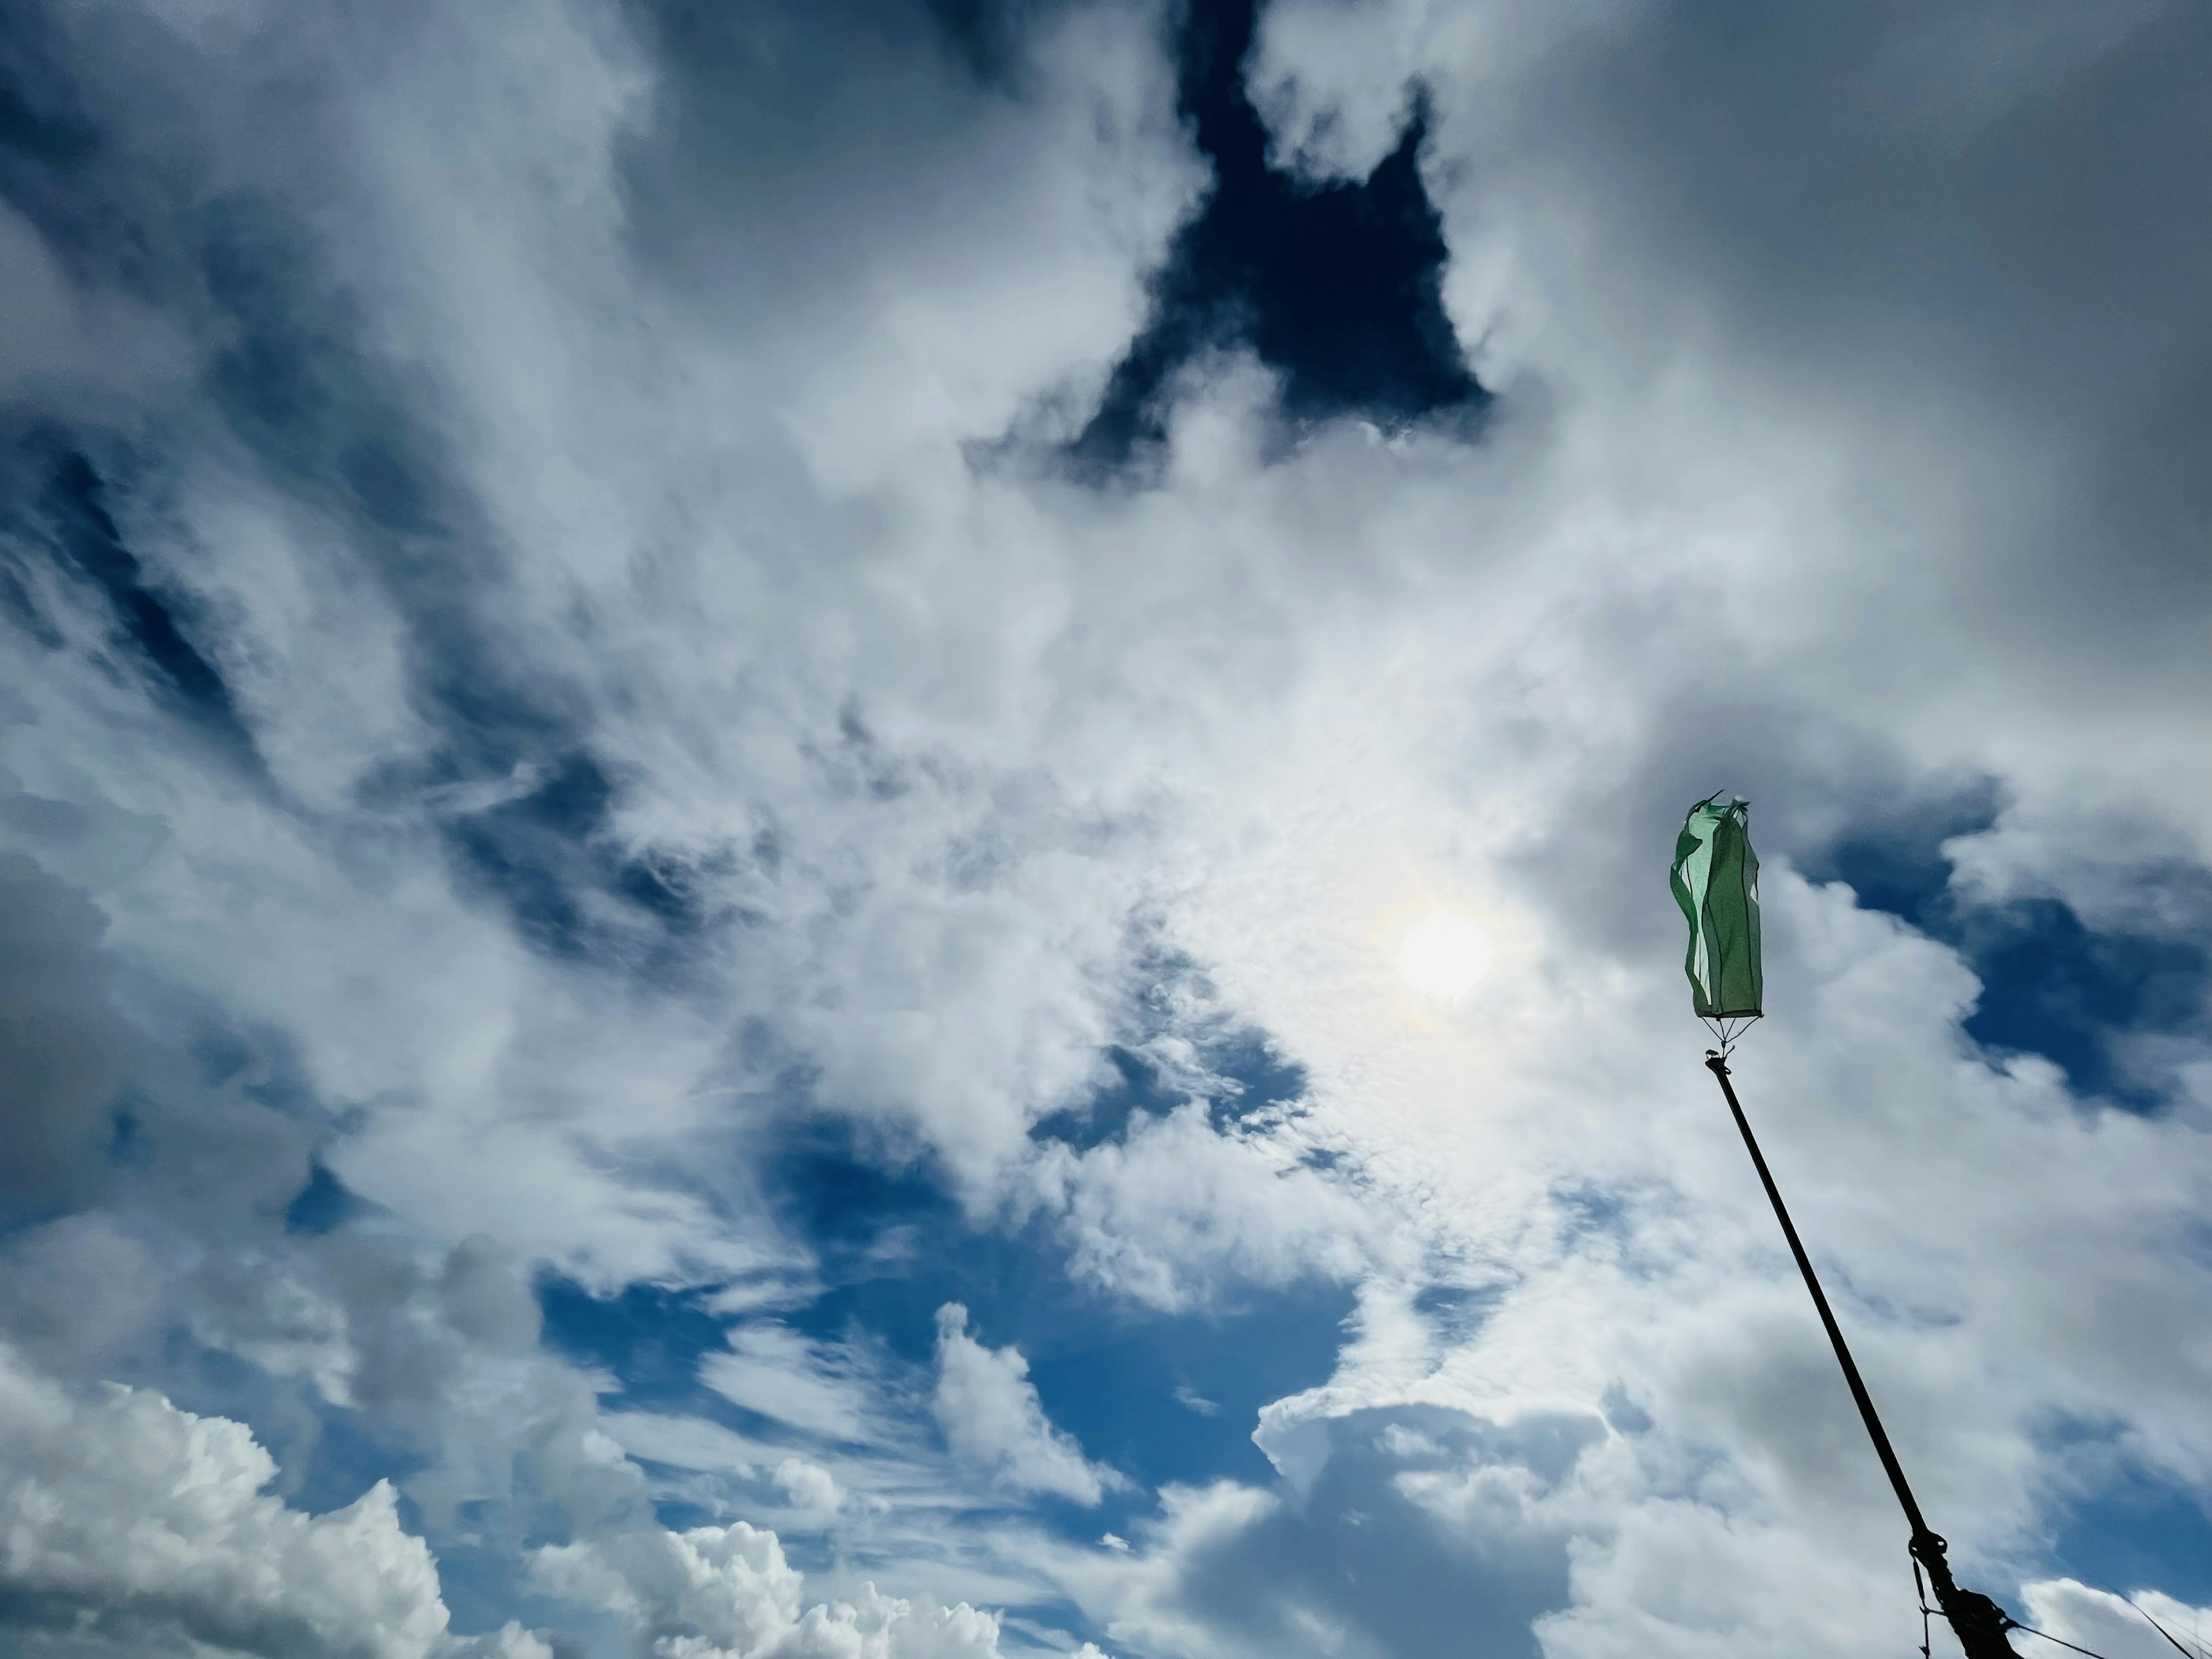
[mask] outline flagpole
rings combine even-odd
[[[2003,1632],[2014,1623],[1991,1600],[1957,1586],[1947,1565],[1945,1540],[1929,1528],[1734,1089],[1724,1054],[1710,1050],[1705,1063],[1718,1082],[1824,1327],[1867,1430],[1910,1525],[1909,1552],[1927,1571],[1940,1605],[1967,1659],[2016,1659]]]

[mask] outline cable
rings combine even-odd
[[[2021,1631],[2086,1656],[2087,1659],[2104,1659],[2102,1656],[2045,1632],[2014,1621],[2008,1625],[2008,1629]]]
[[[2202,1659],[2202,1650],[2192,1652],[2191,1648],[2184,1644],[2152,1615],[2131,1597],[2123,1595],[2118,1597],[2142,1616],[2185,1659]]]
[[[2191,1647],[2185,1646],[2144,1608],[2130,1598],[2123,1598],[2147,1620],[2158,1632],[2186,1659],[2200,1659],[2202,1652],[2201,1647],[2193,1654]]]
[[[2094,1586],[2137,1612],[2164,1639],[2186,1659],[2207,1659],[2201,1643],[2183,1644],[2130,1595],[2124,1594],[2101,1579],[2093,1577],[2090,1581]]]
[[[1717,1051],[1723,1058],[1728,1057],[1742,1036],[1760,1016],[1752,1014],[1723,1017],[1700,1016],[1701,1020],[1721,1046]]]

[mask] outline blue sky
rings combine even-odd
[[[2212,1611],[2212,799],[2207,279],[2203,10],[2166,0],[1790,9],[1469,0],[490,0],[476,6],[33,0],[0,33],[0,1649],[39,1659],[1382,1659],[1905,1653],[1919,1642],[1900,1521],[1699,1055],[1663,866],[1684,808],[1719,787],[1748,796],[1763,864],[1769,1010],[1735,1072],[1917,1489],[1962,1575],[2037,1627],[2112,1659],[2172,1652],[2138,1607],[2193,1643]],[[1443,974],[1407,949],[1472,941]]]

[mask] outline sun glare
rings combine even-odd
[[[1405,935],[1399,951],[1399,966],[1403,977],[1414,989],[1431,997],[1451,1001],[1467,995],[1481,979],[1490,963],[1490,945],[1482,929],[1466,915],[1438,910],[1413,926]]]

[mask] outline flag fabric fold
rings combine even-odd
[[[1685,969],[1692,988],[1694,1012],[1701,1018],[1723,1020],[1759,1017],[1763,1011],[1757,859],[1747,833],[1749,803],[1738,799],[1723,806],[1717,793],[1691,807],[1678,841],[1669,884],[1690,928]]]

